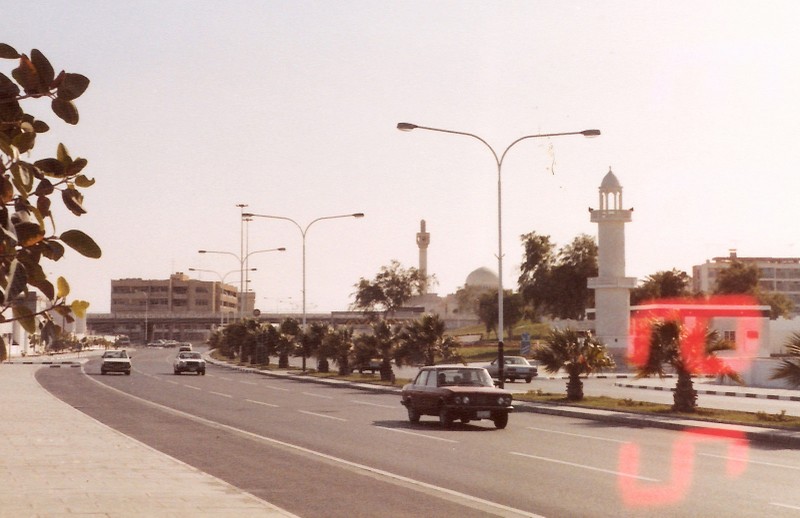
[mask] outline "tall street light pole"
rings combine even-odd
[[[302,330],[306,332],[306,321],[307,317],[306,308],[306,236],[309,229],[314,223],[324,220],[336,219],[353,217],[354,218],[363,218],[365,213],[357,213],[318,217],[303,227],[296,221],[289,217],[249,213],[243,213],[242,218],[249,218],[257,217],[261,218],[284,220],[292,223],[297,227],[301,234],[302,238]],[[305,352],[303,352],[302,359],[302,369],[304,373],[306,369],[306,359]]]
[[[402,122],[397,124],[397,129],[403,131],[410,131],[417,129],[472,137],[483,143],[490,151],[495,159],[497,170],[498,237],[498,327],[497,331],[498,343],[498,366],[499,386],[504,388],[504,341],[503,274],[502,221],[502,185],[501,181],[502,165],[506,155],[511,148],[521,141],[529,139],[573,135],[582,135],[588,137],[592,137],[601,135],[600,130],[594,129],[572,132],[537,134],[523,136],[515,140],[499,155],[491,145],[484,139],[477,135],[466,132],[422,126],[409,123]]]
[[[224,313],[222,303],[222,296],[224,292],[225,279],[231,274],[240,271],[238,269],[227,272],[223,275],[218,272],[214,270],[189,267],[188,271],[199,272],[213,273],[217,275],[220,280],[220,326],[224,326]],[[248,271],[257,271],[257,268],[248,268]]]
[[[256,254],[268,252],[279,251],[283,252],[287,249],[283,247],[259,250],[248,253],[243,256],[238,255],[232,252],[212,250],[198,250],[198,253],[205,254],[220,254],[229,255],[235,257],[240,264],[239,270],[233,270],[241,272],[239,277],[243,279],[244,270],[246,270],[245,265],[249,257]],[[238,318],[244,318],[243,306],[244,298],[241,292],[237,301],[238,309]]]

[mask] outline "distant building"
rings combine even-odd
[[[716,257],[700,265],[693,266],[692,271],[693,291],[697,292],[712,293],[716,289],[719,272],[728,268],[735,260],[748,265],[755,265],[759,272],[759,286],[762,291],[784,294],[796,305],[792,316],[800,315],[800,258],[750,257],[738,257],[736,250],[731,250],[728,257]]]
[[[227,315],[234,318],[238,309],[237,300],[237,290],[234,286],[216,281],[206,281],[191,279],[180,271],[166,279],[159,280],[135,278],[111,280],[111,313],[159,313],[182,314],[186,313]]]

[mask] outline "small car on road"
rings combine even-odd
[[[179,351],[173,362],[174,375],[178,375],[184,372],[194,372],[200,375],[205,375],[206,369],[206,364],[200,352],[186,351]]]
[[[496,428],[502,429],[506,427],[509,413],[513,411],[512,394],[502,389],[496,388],[486,369],[480,367],[456,365],[423,366],[412,382],[402,387],[401,402],[407,409],[409,422],[417,423],[422,415],[438,416],[440,423],[443,427],[449,427],[455,419],[465,424],[475,420],[488,419],[493,421]]]
[[[526,383],[530,383],[534,377],[538,376],[538,368],[530,364],[526,358],[522,356],[504,356],[504,378],[512,383],[517,379],[524,379]],[[499,375],[497,359],[495,359],[489,365],[485,366],[491,377],[497,379]]]
[[[101,374],[104,375],[110,372],[120,372],[130,376],[131,372],[131,358],[123,348],[122,350],[107,350],[102,355]]]

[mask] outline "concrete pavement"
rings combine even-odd
[[[38,384],[34,376],[36,370],[42,368],[78,368],[81,364],[49,359],[51,365],[34,364],[29,358],[26,364],[0,364],[0,518],[71,516],[114,517],[289,517],[293,515],[231,485],[151,448],[110,428],[57,399]]]

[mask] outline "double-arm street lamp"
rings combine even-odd
[[[301,234],[302,238],[302,330],[306,331],[306,236],[309,229],[314,223],[324,220],[336,219],[353,217],[354,218],[363,218],[365,213],[357,213],[318,217],[303,227],[296,221],[289,217],[249,213],[243,213],[242,218],[252,218],[256,217],[260,218],[284,220],[292,223],[297,227]],[[305,353],[303,353],[302,360],[302,369],[305,373],[306,367],[306,360]]]
[[[198,253],[205,254],[221,254],[233,256],[240,264],[240,268],[232,272],[244,272],[248,270],[245,266],[247,259],[251,256],[256,254],[277,251],[286,251],[285,247],[278,247],[280,248],[275,248],[259,250],[254,251],[242,256],[239,255],[232,252],[211,250],[198,250]],[[244,315],[244,282],[240,274],[240,294],[236,304],[239,306],[238,317],[243,319]]]
[[[229,271],[224,274],[225,275],[221,274],[215,270],[194,268],[189,266],[188,270],[194,272],[203,272],[216,274],[220,280],[220,289],[221,293],[220,298],[220,326],[224,325],[224,313],[222,303],[222,294],[224,294],[224,290],[225,280],[230,274],[237,273],[241,273],[239,269]],[[247,268],[247,271],[257,271],[257,268]]]
[[[537,134],[523,136],[515,140],[499,155],[491,145],[484,139],[472,133],[416,125],[410,123],[402,122],[397,124],[397,129],[403,131],[410,131],[417,129],[472,137],[483,143],[491,152],[495,160],[497,169],[498,231],[498,326],[497,330],[498,342],[498,365],[499,387],[504,387],[504,349],[503,334],[504,330],[503,307],[503,272],[502,268],[503,260],[502,237],[502,196],[501,181],[502,165],[506,155],[511,148],[521,141],[529,139],[573,135],[582,135],[588,137],[600,136],[600,130],[594,129],[572,132]]]

